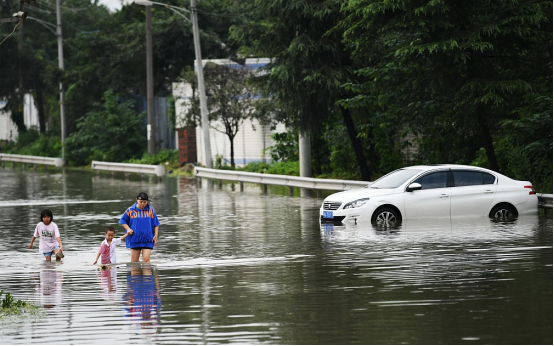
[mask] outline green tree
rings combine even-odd
[[[77,130],[69,136],[66,142],[67,156],[71,163],[79,165],[89,164],[93,160],[120,162],[130,158],[141,158],[146,147],[145,135],[142,124],[144,115],[135,113],[132,101],[119,102],[116,96],[110,91],[105,91],[103,98],[103,103],[95,105],[94,109],[79,120],[77,124]]]
[[[217,131],[223,133],[228,137],[230,145],[231,167],[235,168],[234,153],[234,139],[245,119],[251,119],[263,113],[255,108],[260,101],[255,88],[250,81],[253,71],[238,63],[231,65],[220,65],[213,63],[207,63],[204,68],[205,87],[210,124],[218,120],[224,127],[210,126]],[[192,87],[192,96],[182,102],[186,113],[180,115],[182,126],[195,126],[201,124],[199,100],[197,89],[197,78],[194,72],[190,71],[184,74],[184,81]]]
[[[253,0],[249,2],[250,19],[243,24],[230,27],[232,37],[243,45],[242,54],[273,58],[271,63],[266,66],[267,73],[261,75],[258,82],[264,93],[273,100],[276,119],[302,132],[308,132],[315,136],[319,135],[323,124],[329,117],[335,106],[335,102],[349,93],[340,87],[352,77],[351,70],[350,53],[341,42],[341,32],[328,32],[336,26],[341,18],[339,1],[271,0]],[[370,173],[361,143],[358,137],[357,128],[349,109],[340,107],[339,110],[346,128],[363,179],[369,180]]]
[[[420,153],[440,152],[438,157],[469,164],[465,147],[471,148],[470,154],[483,147],[486,153],[487,164],[492,170],[505,171],[494,152],[501,121],[515,118],[514,110],[524,105],[526,94],[540,93],[545,84],[550,85],[543,95],[551,95],[552,75],[552,3],[547,1],[530,2],[497,0],[453,2],[420,0],[415,1],[350,0],[341,9],[346,17],[337,27],[338,32],[344,31],[344,43],[353,50],[353,57],[363,82],[350,84],[346,87],[357,95],[341,103],[348,107],[363,107],[380,111],[386,118],[397,117],[399,126],[408,127],[421,140]],[[546,75],[550,83],[543,83]],[[426,158],[433,162],[432,156]]]

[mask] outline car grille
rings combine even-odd
[[[324,202],[323,206],[323,210],[336,210],[341,206],[342,202]]]
[[[323,222],[340,222],[346,217],[344,216],[336,216],[331,219],[332,218],[323,218],[323,216],[321,216],[320,219]]]

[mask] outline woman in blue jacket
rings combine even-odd
[[[127,209],[120,219],[119,224],[123,226],[127,231],[132,230],[132,234],[126,237],[126,247],[131,249],[131,261],[138,262],[141,254],[144,262],[150,262],[151,253],[158,240],[159,222],[157,215],[153,208],[148,203],[148,195],[144,192],[140,192],[137,196],[136,203]]]

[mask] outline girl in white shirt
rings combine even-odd
[[[46,261],[51,261],[52,254],[55,254],[56,260],[57,261],[64,257],[63,252],[63,248],[59,230],[57,226],[53,221],[53,213],[48,209],[41,210],[41,222],[38,223],[35,229],[29,248],[32,249],[35,239],[40,237],[39,247],[39,251],[44,254]]]

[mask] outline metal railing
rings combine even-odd
[[[219,170],[200,167],[195,167],[194,172],[197,177],[207,178],[219,180],[235,181],[252,183],[256,183],[264,185],[275,185],[302,188],[321,190],[336,190],[343,191],[367,186],[371,182],[345,180],[325,179],[321,179],[301,177],[280,175],[224,170]]]
[[[62,158],[55,158],[38,156],[22,155],[10,154],[6,154],[0,153],[0,160],[2,163],[2,167],[4,167],[5,162],[20,163],[24,164],[24,169],[26,164],[41,165],[51,165],[59,168],[63,167],[63,162]]]
[[[276,185],[292,187],[313,189],[320,190],[337,190],[342,191],[357,188],[361,188],[366,186],[371,182],[359,181],[324,179],[306,178],[291,176],[267,174],[237,171],[221,170],[211,169],[200,167],[195,167],[194,172],[197,177],[219,180],[236,181],[243,182],[256,183],[264,185]],[[548,209],[553,209],[553,194],[548,194],[536,193],[539,200],[539,208]]]
[[[547,194],[537,193],[537,196],[539,200],[539,208],[548,209],[553,209],[553,195],[551,194]]]
[[[91,169],[99,171],[101,170],[113,172],[137,173],[140,174],[151,174],[156,175],[159,177],[163,177],[165,174],[165,166],[161,165],[132,164],[128,163],[102,162],[100,161],[92,161],[91,165]]]

